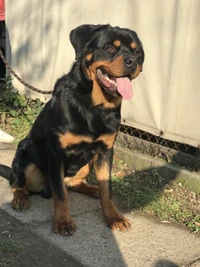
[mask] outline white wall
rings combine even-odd
[[[52,90],[56,79],[68,71],[74,59],[75,55],[69,40],[69,34],[72,29],[81,24],[89,23],[100,24],[109,23],[114,26],[127,27],[136,31],[143,43],[146,55],[143,73],[133,82],[134,90],[134,98],[130,101],[124,101],[122,114],[124,123],[152,133],[158,135],[163,131],[165,138],[197,146],[200,142],[200,121],[198,117],[200,113],[200,21],[200,0],[194,0],[111,0],[107,1],[103,0],[36,0],[32,1],[22,0],[6,0],[6,20],[9,36],[7,46],[11,47],[11,53],[7,55],[15,71],[30,84],[44,90]],[[19,89],[24,90],[24,86],[15,81],[15,86]],[[31,92],[32,97],[39,96],[35,93]]]

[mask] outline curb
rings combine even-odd
[[[155,157],[155,158],[136,152],[131,151],[127,149],[119,147],[120,146],[115,145],[114,150],[119,156],[123,161],[125,161],[130,168],[137,169],[152,173],[152,171],[156,171],[156,173],[168,181],[175,181],[178,183],[180,183],[190,190],[196,193],[200,193],[200,175],[199,173],[190,171],[175,165],[171,163],[167,163],[163,160]]]

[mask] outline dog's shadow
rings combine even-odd
[[[31,203],[31,207],[27,211],[19,212],[12,210],[10,203],[12,199],[11,191],[6,180],[0,179],[0,185],[1,204],[0,208],[24,223],[26,227],[30,228],[33,233],[43,238],[51,244],[60,249],[66,251],[67,254],[79,260],[84,266],[120,266],[122,267],[127,266],[120,252],[118,245],[112,232],[107,226],[102,213],[99,201],[75,192],[69,191],[68,196],[71,215],[77,226],[77,230],[73,236],[63,237],[57,234],[51,233],[51,227],[53,220],[53,199],[45,199],[38,195],[33,195],[30,197]],[[124,238],[127,237],[125,233]]]

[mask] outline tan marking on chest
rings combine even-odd
[[[63,134],[64,135],[59,134],[59,139],[61,146],[63,149],[67,147],[68,146],[70,146],[78,144],[82,142],[85,142],[90,143],[94,140],[91,137],[79,135],[75,135],[71,133],[67,132],[69,133]]]
[[[96,141],[101,141],[106,145],[107,145],[108,150],[109,149],[112,148],[112,147],[114,143],[116,138],[117,132],[113,133],[115,134],[108,135],[110,134],[101,135]]]

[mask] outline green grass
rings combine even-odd
[[[12,86],[12,77],[8,76],[1,80],[0,87],[0,126],[2,130],[4,130],[15,137],[14,143],[16,146],[18,142],[26,136],[30,129],[30,128],[43,107],[43,103],[38,99],[32,100],[28,98],[27,99],[24,95],[20,95],[18,91]]]
[[[13,241],[12,239],[2,239],[4,240],[0,240],[0,266],[3,267],[15,267],[19,266],[19,262],[18,260],[19,256],[19,252],[20,252],[22,248],[21,244],[17,241]]]
[[[200,224],[199,205],[199,201],[195,199],[192,204],[190,199],[186,199],[187,195],[190,195],[190,191],[185,188],[181,188],[181,190],[177,190],[178,185],[174,182],[175,183],[170,183],[167,187],[172,189],[167,189],[167,194],[165,189],[163,190],[158,198],[151,202],[141,210],[146,214],[152,214],[162,221],[177,222],[185,225],[189,229],[193,232],[200,232]],[[183,195],[182,190],[186,191],[187,193]]]
[[[146,180],[146,177],[142,177],[145,179],[139,181],[139,180],[138,176],[137,179],[134,175],[130,175],[128,176],[123,178],[123,179],[114,177],[113,175],[113,183],[112,181],[113,186],[113,190],[114,194],[124,202],[128,208],[140,208],[146,206],[148,203],[153,201],[158,198],[159,194],[159,190],[153,186],[152,189]]]
[[[154,217],[163,222],[171,223],[171,222],[186,226],[191,232],[200,232],[200,217],[199,213],[200,207],[200,196],[197,195],[181,185],[174,182],[167,184],[165,180],[160,177],[154,168],[151,173],[139,170],[135,171],[130,170],[121,160],[117,160],[115,156],[114,161],[112,175],[112,180],[113,194],[116,199],[121,201],[124,205],[126,207],[132,210],[136,210],[142,214]],[[97,184],[94,172],[92,172],[87,179],[88,183]]]

